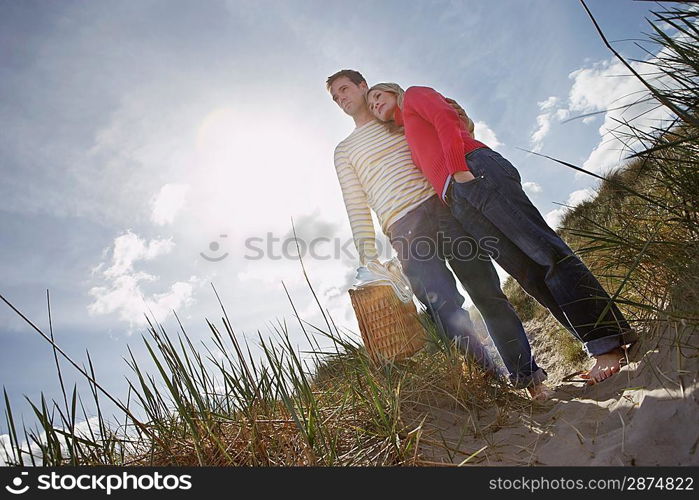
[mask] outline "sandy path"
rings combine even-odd
[[[582,382],[560,382],[561,373],[556,373],[550,379],[555,385],[556,399],[546,403],[528,403],[525,412],[504,411],[496,407],[489,408],[476,415],[454,408],[434,408],[425,423],[425,437],[430,444],[422,444],[420,450],[424,459],[437,462],[460,463],[472,453],[484,447],[470,462],[483,465],[699,465],[699,400],[697,389],[699,330],[664,324],[653,338],[647,337],[631,350],[631,361],[619,374],[595,386],[587,386]]]

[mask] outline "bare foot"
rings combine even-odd
[[[545,401],[550,399],[554,396],[554,391],[543,383],[540,383],[526,388],[532,400],[537,401]]]
[[[596,364],[586,373],[580,377],[587,379],[587,385],[593,385],[603,381],[618,372],[625,361],[625,351],[620,347],[596,357]]]

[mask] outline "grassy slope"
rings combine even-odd
[[[317,356],[315,372],[305,364],[290,342],[286,325],[279,325],[277,342],[260,339],[266,355],[262,363],[247,356],[224,312],[223,328],[210,323],[213,347],[207,352],[192,344],[184,329],[175,336],[151,325],[148,343],[156,370],[153,376],[133,361],[130,400],[123,408],[127,429],[113,427],[100,415],[101,428],[88,435],[74,429],[79,410],[75,394],[67,395],[65,403],[36,404],[37,430],[16,428],[7,397],[4,406],[12,443],[10,462],[35,462],[39,464],[303,465],[492,464],[629,464],[698,464],[697,398],[699,298],[699,226],[696,203],[699,199],[699,136],[695,113],[671,130],[638,137],[652,149],[602,183],[597,197],[568,212],[560,232],[619,302],[622,310],[644,336],[631,353],[632,362],[612,379],[590,389],[576,382],[560,382],[556,402],[535,405],[501,381],[486,378],[474,367],[463,363],[456,354],[436,338],[425,351],[405,362],[384,367],[371,365],[362,347],[347,339],[330,320],[319,328],[301,323],[312,346],[316,335],[330,336],[336,351]],[[581,367],[582,356],[578,344],[511,280],[504,288],[528,327],[539,359],[556,380]],[[682,76],[679,91],[664,96],[693,114],[699,97],[696,84],[699,55],[693,42],[669,62],[671,71]],[[137,419],[128,408],[140,407],[144,416]],[[94,401],[100,391],[93,382]]]

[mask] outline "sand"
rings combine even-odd
[[[576,379],[565,381],[563,372],[550,364],[556,363],[556,351],[540,342],[533,341],[541,365],[549,371],[549,382],[555,389],[555,399],[544,403],[526,403],[524,411],[503,410],[494,406],[478,413],[452,408],[433,408],[425,422],[423,435],[427,443],[421,443],[420,452],[427,462],[460,464],[473,453],[481,450],[467,462],[477,465],[634,465],[638,466],[675,465],[699,465],[699,405],[697,389],[699,329],[668,322],[660,323],[629,351],[630,363],[615,376],[597,385],[589,386]],[[528,331],[537,329],[532,324]]]

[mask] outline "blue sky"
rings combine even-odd
[[[281,282],[286,284],[302,317],[320,321],[296,259],[273,258],[290,232],[292,216],[302,237],[352,238],[331,158],[336,144],[352,131],[353,124],[328,97],[324,78],[341,68],[359,69],[370,82],[395,81],[405,86],[426,84],[459,101],[477,124],[476,135],[517,165],[533,202],[554,226],[562,213],[558,203],[578,203],[591,195],[595,182],[517,148],[532,149],[600,172],[619,165],[619,144],[605,132],[619,115],[606,113],[562,124],[563,119],[604,109],[639,90],[637,82],[617,76],[623,72],[599,38],[579,2],[571,0],[369,1],[344,2],[324,1],[81,1],[41,2],[0,0],[0,236],[0,292],[41,328],[47,327],[45,292],[50,289],[54,332],[60,345],[82,364],[87,348],[96,362],[98,379],[124,398],[127,343],[146,364],[142,344],[144,303],[167,330],[175,331],[174,308],[195,340],[208,338],[204,317],[216,321],[222,316],[209,283],[215,284],[238,334],[253,339],[278,319],[294,322]],[[36,401],[42,390],[51,399],[59,396],[50,348],[5,305],[0,303],[0,380],[20,414],[32,421],[22,394]],[[339,324],[357,331],[346,290],[357,263],[350,255],[304,260],[322,301]],[[643,37],[652,2],[590,0],[589,4],[611,41]],[[250,237],[268,241],[268,233],[279,239],[273,255],[251,261]],[[614,43],[627,56],[644,57],[629,40]],[[67,368],[68,384],[81,379]],[[225,255],[218,263],[202,258]]]

